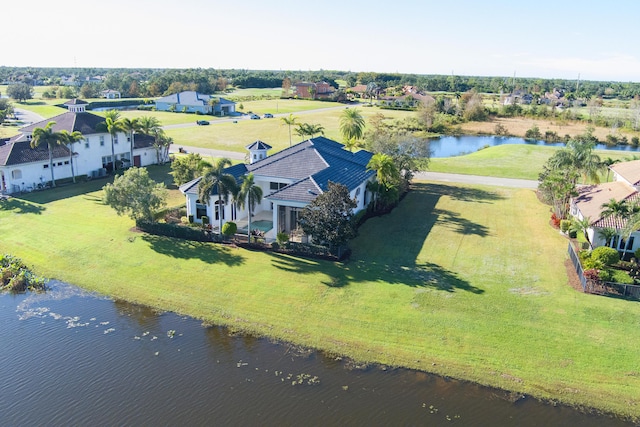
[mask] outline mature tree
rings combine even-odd
[[[21,83],[17,84],[13,84],[8,86],[7,90],[7,94],[12,98],[20,102],[23,102],[29,99],[33,99],[33,87],[25,83]]]
[[[374,195],[374,211],[379,207],[385,208],[393,205],[398,201],[400,194],[400,189],[402,178],[393,158],[389,155],[382,153],[376,153],[371,158],[367,165],[367,169],[376,171],[377,182],[372,182],[368,184],[368,188]]]
[[[13,114],[13,107],[12,105],[7,98],[0,98],[0,124],[2,124],[6,118],[7,117],[12,114]]]
[[[356,202],[351,198],[347,187],[341,184],[329,182],[327,191],[319,195],[308,205],[301,211],[299,222],[304,232],[312,236],[314,241],[320,244],[329,246],[332,249],[341,247],[357,234],[351,220],[353,213],[353,209],[357,207]]]
[[[255,184],[253,172],[249,174],[245,176],[240,188],[238,196],[238,203],[242,208],[246,207],[248,211],[248,224],[247,226],[248,240],[250,243],[251,229],[251,217],[256,205],[262,201],[263,193],[261,186]]]
[[[214,115],[215,107],[216,105],[220,103],[220,102],[219,98],[213,97],[211,97],[208,102],[208,104],[211,108],[211,115]]]
[[[418,120],[420,121],[426,130],[431,129],[435,121],[436,114],[437,110],[437,106],[435,100],[428,100],[421,104],[417,111]],[[444,98],[438,98],[443,100],[444,105]]]
[[[134,147],[134,133],[140,130],[140,127],[137,118],[130,119],[125,117],[120,119],[120,125],[122,130],[128,134],[128,138],[130,143],[130,156],[129,158],[130,162],[130,166],[133,166],[133,162],[134,154],[133,155]]]
[[[158,183],[150,178],[146,169],[134,167],[125,171],[123,175],[115,177],[113,184],[109,183],[103,187],[104,193],[104,203],[115,209],[118,215],[126,214],[134,220],[141,220],[154,221],[154,212],[165,205],[168,194],[166,189],[164,183]]]
[[[548,164],[543,167],[543,171],[539,176],[539,181],[538,190],[543,200],[547,203],[551,205],[554,212],[558,218],[564,218],[568,217],[570,199],[578,194],[576,187],[576,182],[579,176],[578,172],[572,168],[552,168]]]
[[[74,131],[70,134],[67,130],[63,130],[60,132],[61,136],[59,142],[65,145],[69,148],[69,157],[73,182],[76,182],[73,160],[74,151],[73,150],[73,145],[77,142],[83,141],[84,137],[82,133],[78,131]]]
[[[175,184],[179,186],[196,178],[203,175],[206,168],[212,166],[208,162],[204,161],[200,154],[194,153],[189,153],[188,155],[176,157],[176,158],[171,164],[172,174]]]
[[[31,147],[35,148],[46,144],[48,149],[49,159],[49,167],[51,175],[51,185],[55,187],[54,171],[53,164],[53,150],[56,145],[58,145],[63,137],[61,133],[53,130],[55,122],[51,121],[43,128],[35,128],[33,132],[31,143]]]
[[[81,86],[80,92],[80,96],[85,99],[92,98],[96,98],[97,92],[96,88],[93,84],[85,83]]]
[[[206,169],[203,177],[199,184],[198,190],[199,198],[203,204],[208,205],[214,190],[218,195],[218,211],[219,229],[221,232],[224,209],[222,201],[224,200],[225,204],[228,202],[230,193],[234,192],[237,185],[235,178],[224,170],[232,164],[230,159],[226,158],[219,158],[210,168]]]
[[[291,125],[292,126],[297,124],[297,117],[293,116],[291,112],[288,117],[282,117],[281,119],[284,123],[284,124],[288,125],[289,132],[290,146],[292,145],[291,129]]]
[[[617,217],[625,220],[630,212],[630,206],[626,200],[617,201],[616,199],[612,198],[606,203],[601,204],[602,209],[601,214],[603,218],[613,217]]]
[[[291,80],[288,76],[283,79],[282,86],[282,97],[285,98],[289,98],[291,95],[291,87],[292,85]]]
[[[339,122],[340,132],[345,142],[353,140],[361,140],[364,134],[365,120],[358,109],[349,109],[349,108],[342,111]]]
[[[599,174],[605,167],[599,156],[594,153],[595,142],[584,135],[569,142],[566,147],[555,152],[547,162],[552,168],[572,168],[582,175],[584,184],[589,179],[596,183],[600,182]]]

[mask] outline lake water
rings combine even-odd
[[[494,146],[508,144],[516,144],[520,145],[524,144],[533,145],[558,146],[564,146],[564,143],[547,143],[543,141],[531,140],[527,140],[522,138],[506,137],[484,136],[468,136],[445,136],[435,139],[430,140],[430,148],[432,152],[432,157],[437,158],[457,156],[471,153],[488,146]],[[639,151],[639,148],[626,145],[616,146],[608,146],[604,144],[597,144],[595,148],[601,150],[627,151],[631,153]]]
[[[47,294],[0,295],[0,426],[134,425],[430,425],[499,426],[616,426],[632,425],[613,418],[585,414],[566,407],[543,404],[533,399],[405,369],[365,368],[319,353],[249,336],[235,335],[221,327],[205,327],[197,320],[88,294],[72,286],[57,283]]]

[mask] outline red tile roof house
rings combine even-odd
[[[336,90],[329,84],[325,82],[312,83],[304,82],[300,82],[295,84],[294,89],[294,96],[299,98],[310,99],[324,99],[329,98],[334,95]]]
[[[112,155],[110,134],[96,130],[97,126],[104,122],[104,118],[85,111],[87,102],[75,99],[65,103],[69,111],[54,117],[32,124],[21,129],[21,133],[0,144],[0,193],[8,194],[32,190],[38,186],[51,180],[48,149],[46,145],[35,148],[30,147],[34,129],[43,128],[51,121],[56,122],[52,129],[57,132],[65,129],[69,132],[78,131],[84,135],[84,139],[73,146],[73,164],[75,176],[85,175],[94,177],[106,174],[106,170],[112,167]],[[114,141],[116,161],[122,161],[126,164],[130,164],[132,159],[135,166],[146,166],[158,162],[153,138],[140,134],[134,134],[133,160],[132,158],[129,137],[125,132],[119,132]],[[72,177],[70,151],[65,145],[58,145],[53,150],[54,179],[58,180]]]
[[[581,220],[585,218],[589,219],[591,226],[588,231],[588,235],[593,247],[604,246],[610,246],[615,248],[627,259],[631,257],[636,249],[640,248],[640,230],[632,233],[629,242],[626,242],[628,235],[623,233],[627,220],[618,216],[604,217],[602,205],[607,203],[612,199],[619,201],[626,200],[629,204],[640,203],[640,160],[615,164],[610,167],[614,174],[614,181],[602,184],[580,187],[578,196],[571,201],[571,214]],[[604,228],[617,229],[618,235],[609,241],[605,240],[601,233]]]
[[[335,141],[322,137],[318,137],[304,141],[272,155],[266,155],[271,146],[261,141],[257,141],[247,146],[250,163],[233,165],[227,168],[226,172],[234,176],[239,184],[247,173],[253,173],[255,182],[263,191],[263,201],[254,209],[251,223],[254,230],[254,224],[260,224],[268,240],[273,242],[279,232],[297,235],[301,234],[297,221],[298,213],[320,194],[327,190],[329,181],[343,184],[348,188],[350,195],[357,203],[354,213],[366,208],[372,199],[372,195],[366,185],[376,177],[375,172],[366,168],[373,153],[363,150],[353,153],[344,149],[343,145]],[[199,199],[198,187],[201,177],[180,186],[180,190],[186,197],[187,215],[193,215],[196,222],[202,222],[201,218],[206,215],[215,229],[219,228],[220,214],[223,222],[232,221],[236,223],[241,233],[246,233],[248,210],[241,210],[232,199],[219,210],[217,190],[213,192],[208,205],[202,204]]]

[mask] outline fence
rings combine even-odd
[[[584,292],[587,292],[587,281],[584,275],[583,269],[581,265],[579,257],[570,241],[568,247],[568,253],[571,260],[573,264],[577,274],[580,280]]]
[[[636,285],[616,283],[610,282],[605,282],[605,286],[607,289],[607,293],[615,295],[619,295],[627,298],[640,299],[640,286]]]

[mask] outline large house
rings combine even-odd
[[[101,176],[113,168],[111,135],[101,128],[105,118],[85,111],[86,101],[75,99],[65,103],[69,111],[54,117],[32,124],[21,129],[21,133],[0,144],[0,192],[7,194],[31,190],[51,180],[48,148],[45,144],[35,148],[31,147],[32,134],[36,128],[43,128],[50,122],[55,122],[52,128],[56,132],[64,130],[71,132],[80,131],[85,139],[73,145],[73,155],[68,147],[60,145],[53,147],[54,179],[72,178],[71,162],[72,160],[75,177],[84,175],[92,177]],[[153,138],[142,134],[134,134],[133,159],[131,159],[131,141],[126,133],[120,132],[114,137],[115,161],[124,165],[145,166],[157,163],[157,155]]]
[[[265,237],[273,239],[281,231],[289,234],[299,232],[298,213],[320,194],[327,190],[329,181],[346,185],[352,198],[358,203],[354,213],[366,208],[373,197],[367,189],[367,183],[375,179],[375,172],[366,168],[373,153],[363,150],[353,153],[346,150],[342,144],[323,137],[319,137],[304,141],[272,155],[266,155],[271,146],[261,141],[257,141],[247,146],[250,164],[238,164],[227,168],[226,172],[234,176],[239,184],[247,173],[253,173],[255,182],[263,191],[263,199],[253,212],[255,216],[252,222],[264,224]],[[217,193],[213,193],[207,206],[200,202],[198,192],[198,187],[201,177],[180,186],[180,190],[186,197],[187,215],[193,215],[195,222],[201,222],[203,216],[209,217],[212,225],[217,226],[222,214],[222,222],[233,221],[240,225],[245,222],[248,214],[247,210],[241,210],[233,200],[219,208]]]
[[[335,88],[326,82],[322,81],[323,82],[308,83],[310,82],[299,82],[294,85],[293,90],[294,96],[299,98],[310,99],[324,99],[331,98],[334,94],[336,92]]]
[[[157,111],[169,111],[193,113],[208,114],[223,116],[231,115],[235,114],[235,103],[224,98],[203,94],[193,91],[185,91],[178,93],[159,98],[155,103]]]
[[[618,250],[622,257],[629,258],[640,245],[640,231],[633,232],[630,237],[622,232],[628,221],[621,216],[606,216],[602,214],[605,209],[601,205],[609,203],[612,199],[618,202],[623,201],[632,204],[640,202],[640,160],[614,164],[610,168],[614,174],[614,181],[597,185],[580,187],[578,196],[573,199],[571,205],[571,214],[581,220],[588,217],[590,225],[588,236],[593,247],[604,246],[609,246]],[[608,238],[605,229],[611,229],[617,232],[615,236]]]

